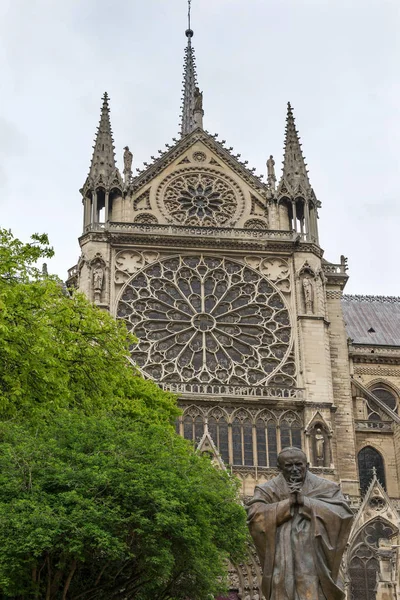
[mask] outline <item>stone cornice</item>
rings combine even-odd
[[[87,230],[79,239],[81,246],[89,241],[108,242],[115,246],[129,245],[158,247],[191,248],[227,249],[284,252],[291,254],[296,251],[309,252],[320,258],[323,252],[320,247],[312,243],[301,241],[298,235],[291,231],[271,230],[264,231],[234,228],[219,228],[187,227],[172,225],[153,225],[133,223],[111,223],[106,226],[98,224]]]
[[[354,363],[362,363],[400,365],[400,347],[361,345],[349,344],[349,355],[353,360]]]

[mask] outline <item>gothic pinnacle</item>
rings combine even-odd
[[[116,169],[115,150],[110,120],[109,98],[107,92],[105,92],[102,99],[103,101],[102,105],[99,125],[97,130],[89,173],[89,179],[95,182],[101,177],[106,181],[112,176]]]
[[[297,190],[302,189],[304,193],[308,194],[313,193],[310,183],[304,157],[302,152],[300,140],[295,124],[295,121],[291,104],[288,102],[287,107],[286,128],[285,133],[284,154],[282,178],[280,183],[278,189],[282,186],[283,182],[287,185],[294,194]]]
[[[188,27],[185,33],[187,40],[187,46],[185,52],[183,83],[183,93],[181,111],[181,137],[191,133],[197,127],[203,127],[202,119],[204,113],[203,108],[203,98],[202,93],[197,86],[197,80],[194,51],[191,41],[194,33],[191,27],[191,0],[188,0]]]

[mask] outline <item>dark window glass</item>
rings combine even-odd
[[[375,412],[369,413],[368,420],[375,421],[381,421],[381,418],[379,414]]]
[[[208,429],[213,441],[217,448],[225,464],[229,464],[228,427],[226,420],[222,418],[218,421],[213,417],[209,417],[208,422]]]
[[[193,420],[190,416],[186,416],[185,418],[184,416],[184,435],[185,439],[192,440],[193,440]]]
[[[220,419],[219,424],[219,451],[223,460],[225,464],[229,464],[229,460],[228,437],[228,427],[227,423],[225,419]]]
[[[234,419],[232,426],[232,433],[233,455],[233,464],[238,465],[243,465],[242,458],[242,452],[241,429],[241,425],[239,419]]]
[[[201,416],[197,416],[195,420],[195,438],[196,442],[199,442],[204,432],[203,418]]]
[[[357,555],[353,557],[350,563],[349,571],[351,583],[351,600],[376,600],[376,595],[375,591],[379,564],[377,560],[373,555],[372,551],[365,545],[361,545],[357,551]]]
[[[217,426],[217,422],[215,418],[213,417],[209,417],[208,422],[208,429],[211,436],[215,445],[218,447],[218,441]]]
[[[245,421],[243,424],[244,448],[244,465],[254,465],[253,454],[253,450],[252,429],[253,429],[251,421]]]
[[[281,442],[281,449],[284,449],[285,447],[289,447],[292,445],[291,443],[290,428],[289,424],[285,421],[284,420],[281,424],[280,428]]]
[[[367,446],[361,450],[358,455],[358,465],[360,481],[360,486],[362,494],[366,492],[373,476],[373,468],[376,468],[377,477],[382,486],[386,489],[384,462],[380,452],[369,446]]]
[[[176,419],[175,426],[176,432],[179,436],[180,432],[180,423],[179,419],[180,418]]]
[[[258,420],[256,426],[257,450],[258,466],[263,466],[263,467],[267,466],[267,460],[266,437],[266,426],[263,420]]]
[[[269,423],[267,427],[268,439],[268,447],[269,467],[277,467],[277,444],[276,425],[273,423]]]
[[[293,424],[292,427],[292,443],[291,445],[295,447],[302,448],[301,437],[301,427],[297,425]]]
[[[390,409],[394,410],[396,409],[397,401],[395,395],[385,388],[383,388],[377,387],[372,390],[373,394],[375,395],[387,405]]]

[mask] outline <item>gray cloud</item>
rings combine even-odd
[[[281,160],[287,100],[292,100],[314,189],[323,204],[320,216],[320,238],[327,260],[337,261],[342,253],[349,257],[350,275],[349,292],[400,295],[400,284],[395,277],[397,262],[400,114],[399,46],[400,6],[397,0],[271,0],[193,0],[193,22],[199,81],[204,93],[206,129],[217,132],[259,171],[264,171],[266,158],[272,151],[278,164]],[[0,169],[7,175],[7,186],[1,200],[3,223],[25,239],[34,231],[47,231],[58,253],[50,267],[63,277],[79,254],[77,239],[81,231],[81,203],[78,191],[87,174],[103,90],[111,95],[111,115],[119,159],[127,143],[135,154],[135,168],[175,136],[178,130],[186,9],[186,0],[155,0],[126,2],[122,0],[35,0],[4,0],[0,8],[0,63],[3,93],[0,99]]]

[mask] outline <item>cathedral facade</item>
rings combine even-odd
[[[284,446],[299,446],[307,453],[312,472],[339,483],[356,515],[343,567],[348,600],[394,600],[399,598],[400,420],[400,298],[346,296],[347,259],[342,256],[332,263],[325,259],[318,235],[318,200],[309,179],[291,106],[287,108],[283,170],[277,178],[273,156],[268,157],[266,182],[228,147],[203,128],[203,97],[197,85],[192,42],[193,30],[187,29],[181,135],[133,176],[131,151],[125,147],[123,174],[117,168],[111,127],[108,95],[104,95],[90,170],[81,192],[83,205],[83,230],[80,238],[81,256],[69,273],[68,285],[84,292],[90,300],[124,322],[139,340],[131,350],[131,360],[145,376],[178,395],[182,412],[176,431],[212,457],[217,465],[234,473],[241,480],[243,499],[252,495],[255,486],[277,475],[277,455]],[[255,558],[250,564],[230,567],[231,597],[246,600],[260,600],[260,569]]]

